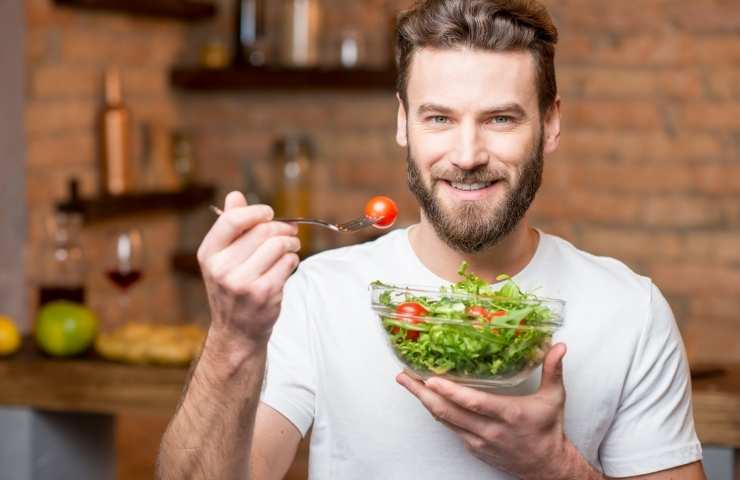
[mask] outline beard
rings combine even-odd
[[[411,154],[410,145],[407,149],[407,179],[408,185],[437,234],[448,246],[462,253],[473,255],[497,244],[517,226],[528,210],[542,182],[543,166],[543,131],[541,127],[535,147],[528,154],[529,159],[520,169],[518,181],[514,186],[508,172],[501,170],[491,170],[486,166],[467,171],[455,167],[438,172],[432,171],[432,177],[438,179],[430,188],[426,186],[419,169]],[[495,181],[509,185],[502,200],[498,202],[498,206],[489,204],[488,200],[476,201],[464,201],[450,209],[445,209],[436,193],[438,181],[480,183]]]

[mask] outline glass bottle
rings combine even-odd
[[[275,144],[273,152],[274,162],[278,169],[277,188],[274,202],[276,217],[290,218],[311,217],[311,169],[313,161],[313,147],[307,138],[299,136],[288,136],[278,140]],[[304,253],[311,251],[312,234],[310,228],[303,226],[299,228],[298,236],[301,241],[302,249]]]
[[[265,62],[264,40],[265,34],[265,0],[236,0],[236,6],[234,14],[235,25],[234,32],[234,56],[233,61],[235,66],[244,66],[248,65],[257,66],[262,66]]]
[[[319,53],[320,7],[319,0],[283,0],[283,27],[281,47],[282,53],[282,60],[285,65],[301,67],[308,67],[318,65]]]
[[[130,126],[130,118],[129,111],[123,101],[120,73],[116,68],[110,68],[105,73],[105,102],[100,115],[100,128],[101,166],[100,177],[102,194],[118,195],[130,192],[133,188],[133,172],[131,167],[129,130]]]
[[[84,254],[79,241],[82,222],[82,216],[79,212],[65,208],[60,208],[47,220],[46,231],[47,235],[43,245],[43,251],[41,257],[41,277],[38,283],[38,307],[55,300],[66,300],[83,304],[86,300],[85,289],[85,277],[86,271]]]

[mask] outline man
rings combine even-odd
[[[223,214],[205,238],[198,253],[210,300],[212,323],[206,344],[181,404],[162,441],[158,472],[162,478],[279,479],[289,468],[301,437],[312,427],[310,473],[316,479],[599,479],[603,478],[704,479],[700,446],[694,430],[686,356],[670,308],[651,280],[637,275],[616,260],[592,256],[529,225],[527,211],[540,184],[544,155],[556,150],[560,134],[560,101],[557,95],[553,62],[557,32],[543,6],[531,1],[479,0],[427,0],[400,17],[398,40],[398,144],[407,148],[408,184],[422,206],[419,224],[390,233],[373,242],[323,253],[304,261],[293,276],[299,247],[294,226],[271,221],[272,211],[266,206],[248,206],[240,193],[228,194]],[[368,283],[377,279],[393,284],[442,285],[457,280],[456,269],[466,259],[472,271],[491,281],[498,273],[510,273],[523,288],[567,301],[566,323],[540,370],[517,390],[486,393],[437,379],[421,382],[399,373],[368,302]]]

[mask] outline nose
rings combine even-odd
[[[450,159],[450,163],[463,170],[473,170],[481,166],[486,165],[489,161],[489,155],[485,145],[484,139],[476,122],[464,122],[460,125],[459,132],[458,145]]]

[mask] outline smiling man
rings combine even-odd
[[[206,344],[180,406],[163,439],[158,471],[162,478],[282,478],[290,465],[301,437],[311,429],[310,476],[317,479],[601,479],[605,478],[702,479],[701,448],[694,430],[686,355],[670,308],[654,284],[614,259],[594,256],[529,225],[527,213],[541,182],[544,158],[559,146],[560,108],[553,63],[557,32],[543,6],[533,1],[493,0],[426,0],[401,16],[398,33],[399,97],[397,142],[407,150],[408,184],[420,203],[420,223],[368,243],[322,253],[304,261],[293,275],[299,246],[294,226],[272,221],[272,211],[266,206],[248,206],[238,192],[227,196],[224,212],[203,241],[198,253],[210,302],[212,322]],[[541,368],[519,388],[494,392],[478,391],[435,378],[424,383],[399,373],[368,302],[368,283],[378,279],[392,284],[449,285],[463,259],[469,262],[472,271],[491,281],[501,272],[510,274],[523,289],[566,300],[566,322]]]

